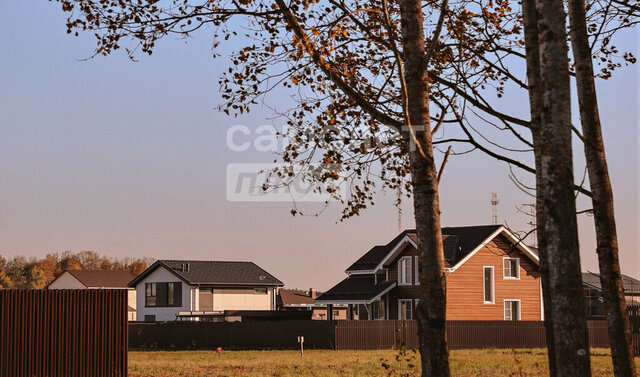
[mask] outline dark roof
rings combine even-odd
[[[640,293],[640,280],[638,280],[629,276],[622,274],[622,278],[624,290],[625,294],[636,294]],[[591,272],[583,272],[582,275],[583,283],[587,285],[596,290],[601,291],[601,285],[600,278],[599,274]]]
[[[123,288],[127,288],[129,282],[135,277],[129,271],[105,270],[65,270],[87,287]]]
[[[281,286],[284,284],[272,275],[252,262],[222,261],[171,260],[159,260],[130,282],[129,286],[135,286],[140,281],[157,268],[161,266],[165,268],[190,285],[241,285],[264,286]]]
[[[314,304],[314,298],[311,297],[308,291],[293,289],[280,289],[278,296],[278,304],[284,306],[310,306]]]
[[[315,301],[367,301],[374,298],[389,288],[395,285],[396,281],[389,281],[380,283],[376,285],[373,275],[351,275],[323,294],[318,297]]]
[[[492,234],[502,226],[500,225],[483,225],[479,226],[449,227],[442,228],[445,261],[451,266],[453,266],[484,241]],[[392,249],[407,235],[416,243],[417,237],[415,229],[410,229],[402,232],[386,245],[375,246],[348,268],[347,271],[356,271],[369,270],[373,269],[380,264]]]

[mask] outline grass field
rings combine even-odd
[[[403,356],[396,351],[348,351],[306,350],[302,360],[298,351],[225,351],[218,355],[215,351],[129,352],[129,376],[134,377],[151,376],[168,377],[189,376],[193,377],[224,376],[419,376],[419,356],[410,351]],[[546,350],[539,349],[517,350],[453,350],[450,357],[453,376],[546,376]],[[610,357],[608,349],[593,349],[592,354],[592,370],[594,376],[613,376]]]

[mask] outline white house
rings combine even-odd
[[[66,270],[48,285],[46,289],[124,289],[128,290],[128,321],[136,321],[136,290],[127,285],[134,277],[129,271],[103,270]]]
[[[283,286],[282,282],[252,262],[206,261],[174,260],[159,260],[129,283],[129,287],[135,288],[137,292],[137,317],[139,321],[173,321],[180,317],[185,318],[221,313],[227,310],[276,310],[276,288]]]

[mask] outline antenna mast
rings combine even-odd
[[[495,192],[491,194],[492,216],[492,224],[497,225],[498,223],[498,207],[499,201],[497,195]]]
[[[521,207],[516,207],[518,211],[524,214],[530,218],[528,225],[530,225],[530,233],[531,246],[537,247],[537,233],[536,229],[537,225],[536,220],[536,203],[527,203],[520,206]]]
[[[401,195],[402,195],[401,191],[401,187],[402,186],[398,185],[397,194],[397,203],[398,219],[397,217],[398,225],[398,233],[400,233],[403,231],[402,226],[402,216],[401,199]]]

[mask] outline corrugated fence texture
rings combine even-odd
[[[632,339],[632,343],[634,347],[634,352],[635,356],[640,356],[640,306],[636,304],[627,306],[627,311],[629,316],[631,331]]]
[[[518,348],[545,347],[545,332],[543,322],[537,321],[447,321],[447,328],[448,343],[450,348]],[[402,342],[409,348],[418,348],[417,326],[416,321],[387,320],[385,321],[336,321],[335,338],[336,349],[387,349],[395,347]],[[592,347],[609,347],[608,333],[605,321],[588,321],[590,343]]]
[[[103,290],[0,290],[0,377],[79,376],[127,376],[127,290],[105,289]]]
[[[133,350],[152,350],[156,349],[169,350],[202,349],[213,349],[220,347],[227,349],[298,349],[297,336],[304,336],[304,348],[334,349],[334,321],[305,321],[291,320],[289,321],[263,322],[182,322],[148,323],[131,323],[129,331],[129,348]]]

